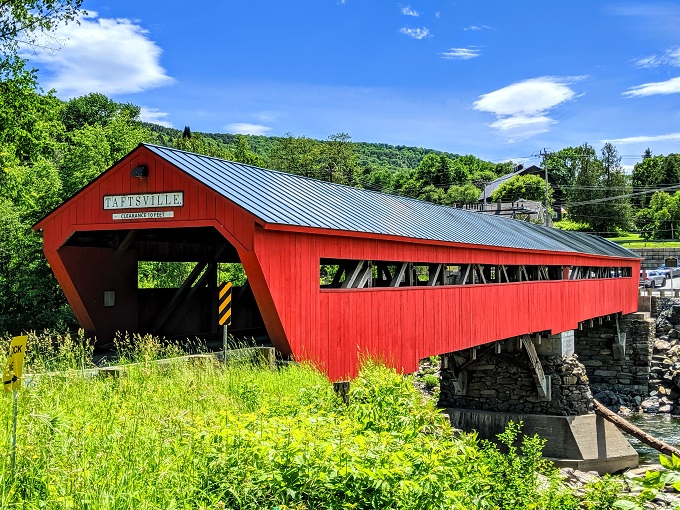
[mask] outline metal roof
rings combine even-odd
[[[313,179],[293,174],[270,170],[150,144],[141,144],[146,148],[252,214],[266,223],[386,235],[429,240],[499,247],[560,252],[572,252],[630,258],[641,258],[634,253],[608,240],[588,234],[563,231],[507,218],[500,218],[409,198],[381,193]]]

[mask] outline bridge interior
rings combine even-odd
[[[110,343],[117,331],[150,333],[170,339],[198,337],[209,343],[218,342],[221,347],[222,332],[217,317],[218,285],[229,269],[244,274],[237,250],[214,227],[187,227],[183,228],[158,228],[119,230],[81,231],[74,233],[58,251],[73,278],[96,329],[100,347]],[[262,340],[267,337],[264,323],[247,278],[233,288],[231,335]],[[163,278],[161,284],[140,285],[140,263],[153,262],[152,271],[168,271],[176,273]]]

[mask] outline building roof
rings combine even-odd
[[[263,223],[345,231],[486,246],[579,253],[629,258],[641,258],[634,253],[606,239],[582,233],[562,231],[512,219],[495,217],[400,196],[391,195],[313,179],[293,174],[270,170],[150,144],[141,144],[152,152],[260,219]]]
[[[544,170],[536,165],[530,165],[532,166],[522,168],[512,173],[506,174],[499,177],[485,186],[478,199],[480,201],[491,201],[492,194],[504,183],[516,176],[531,175],[536,175],[544,179]],[[548,178],[550,185],[553,189],[553,197],[557,203],[561,203],[563,197],[563,193],[560,187],[551,175],[549,173]]]

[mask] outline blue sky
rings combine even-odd
[[[143,106],[143,119],[179,128],[189,125],[194,131],[306,136],[321,139],[338,132],[348,132],[353,140],[428,147],[495,161],[539,162],[533,155],[543,148],[554,150],[586,142],[599,149],[606,140],[614,142],[629,169],[648,146],[655,155],[680,151],[680,2],[600,2],[577,0],[566,2],[487,0],[415,0],[411,2],[380,0],[223,1],[85,0],[86,17],[59,30],[60,50],[25,55],[40,71],[41,85],[64,98],[100,91],[119,101],[127,101]]]

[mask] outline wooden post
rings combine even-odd
[[[341,381],[333,383],[333,388],[336,393],[342,400],[345,405],[349,405],[350,401],[349,397],[350,383],[349,381]]]
[[[617,415],[608,409],[599,402],[594,399],[595,413],[613,424],[622,431],[637,438],[642,442],[655,449],[665,455],[670,456],[673,454],[680,457],[680,450],[666,443],[655,438]]]

